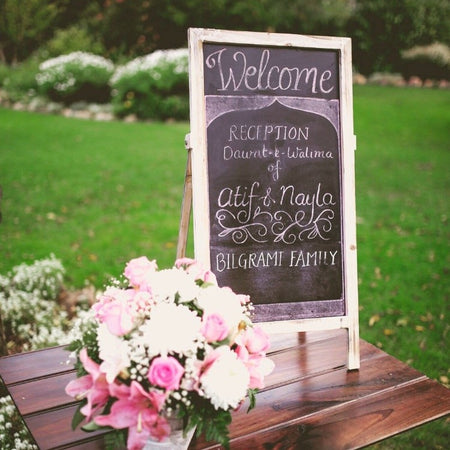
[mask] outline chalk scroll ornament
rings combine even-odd
[[[335,216],[334,210],[328,208],[323,210],[315,217],[311,217],[305,220],[306,214],[305,210],[299,210],[293,215],[284,210],[280,210],[273,213],[266,211],[262,211],[259,206],[254,212],[250,221],[243,210],[235,214],[226,209],[221,209],[216,212],[216,219],[218,224],[222,230],[218,235],[221,239],[229,235],[235,244],[240,245],[247,242],[266,243],[271,239],[274,243],[281,242],[290,245],[308,240],[320,239],[325,241],[330,239],[329,234],[333,229],[332,221]]]

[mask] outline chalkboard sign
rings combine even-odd
[[[356,240],[355,233],[353,158],[354,146],[352,115],[350,40],[345,38],[317,38],[304,36],[191,29],[189,33],[192,169],[194,212],[194,242],[196,257],[211,268],[221,285],[230,287],[236,292],[249,294],[255,307],[255,321],[267,324],[295,324],[297,329],[324,328],[351,328],[353,337],[357,336]],[[353,356],[351,365],[355,368],[359,363],[359,356]]]

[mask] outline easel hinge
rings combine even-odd
[[[190,133],[189,133],[185,135],[185,148],[186,150],[190,150],[192,149],[190,141]]]

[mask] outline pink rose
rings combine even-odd
[[[213,272],[204,268],[202,265],[195,260],[190,258],[185,257],[176,260],[175,265],[178,268],[183,267],[186,272],[194,277],[194,279],[203,281],[204,283],[208,283],[217,284],[217,280]]]
[[[134,314],[129,304],[133,296],[134,291],[130,289],[124,290],[116,288],[108,288],[103,295],[92,307],[96,314],[96,316],[101,322],[106,324],[110,332],[118,337],[128,333],[133,327],[134,323]]]
[[[265,353],[269,348],[270,344],[268,335],[264,332],[262,328],[258,326],[252,327],[247,328],[242,336],[242,345],[246,345],[245,346],[251,354],[261,353]]]
[[[264,378],[272,372],[274,368],[274,364],[270,359],[258,354],[250,354],[247,349],[247,348],[239,344],[235,350],[235,351],[239,359],[244,363],[247,368],[249,372],[250,378],[249,388],[253,389],[257,388],[258,389],[264,388]]]
[[[147,280],[148,274],[156,271],[157,265],[155,260],[150,261],[147,257],[143,256],[142,257],[136,258],[129,261],[126,266],[124,272],[125,277],[128,279],[133,286],[138,288],[147,289]]]
[[[216,313],[212,313],[203,318],[203,321],[201,331],[202,335],[203,335],[208,343],[217,341],[221,341],[227,337],[229,330],[222,316]]]
[[[175,390],[179,388],[181,379],[184,373],[184,368],[174,357],[169,356],[165,357],[158,357],[154,358],[150,366],[148,374],[148,380],[154,385],[170,390]]]

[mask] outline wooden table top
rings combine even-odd
[[[267,379],[266,387],[257,394],[256,408],[247,414],[247,404],[234,412],[230,433],[232,449],[294,448],[309,449],[343,449],[360,448],[446,415],[450,413],[450,391],[440,384],[364,341],[360,340],[361,366],[359,371],[346,370],[347,342],[345,329],[333,331],[279,334],[271,336],[271,357],[275,363],[275,370]],[[67,363],[68,353],[62,346],[0,358],[0,374],[27,425],[41,450],[68,448],[88,450],[104,449],[102,432],[89,433],[71,430],[71,422],[77,403],[63,392],[66,384],[75,377],[73,366]],[[219,449],[217,444],[205,442],[202,437],[192,441],[190,449]]]

